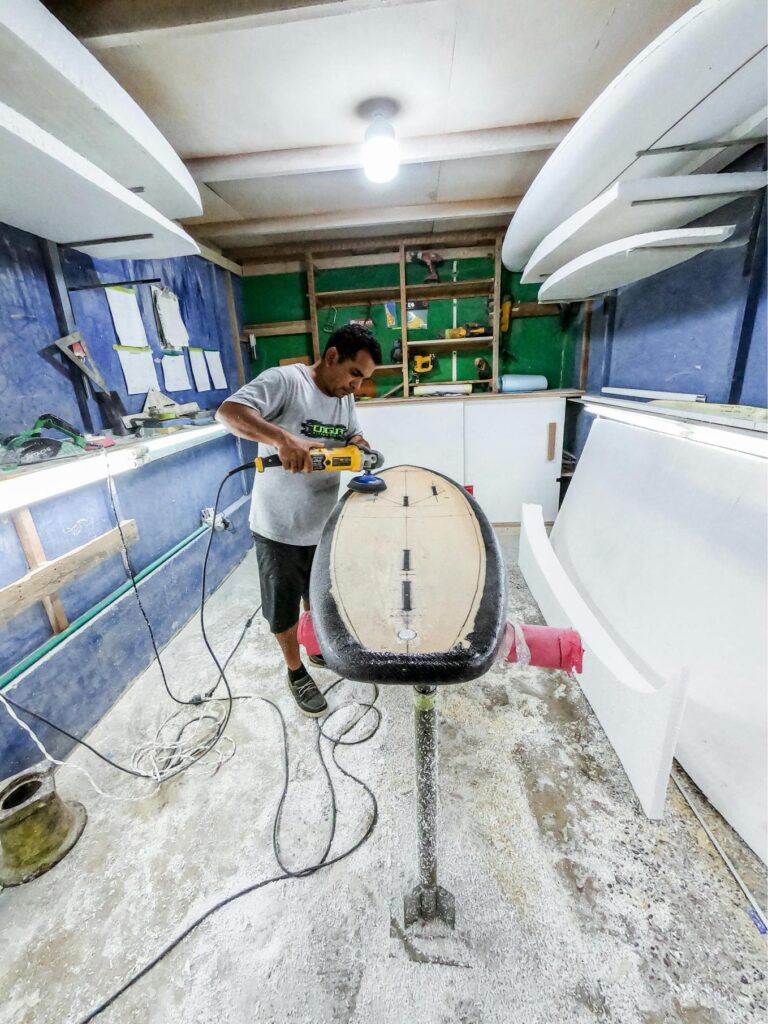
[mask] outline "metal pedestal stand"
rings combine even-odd
[[[404,922],[406,929],[418,921],[441,920],[453,929],[455,922],[455,901],[453,895],[437,884],[437,784],[438,780],[436,686],[414,686],[415,744],[417,787],[417,831],[419,870],[419,884],[404,897]]]

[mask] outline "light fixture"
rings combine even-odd
[[[395,101],[387,98],[374,98],[361,103],[357,109],[358,115],[370,122],[364,136],[363,151],[363,168],[368,179],[375,183],[385,183],[392,180],[397,175],[399,167],[399,149],[394,129],[389,120],[397,113],[399,106]]]
[[[657,407],[645,407],[627,408],[631,403],[624,402],[620,404],[609,399],[593,399],[586,396],[578,400],[592,414],[656,432],[761,458],[768,459],[768,442],[763,431],[746,425],[733,426],[732,420],[727,424],[717,424],[712,421],[702,421],[692,413],[675,416],[675,412]]]
[[[74,491],[82,487],[140,467],[150,462],[225,435],[226,429],[216,424],[180,431],[176,434],[146,439],[140,444],[133,443],[126,447],[117,446],[58,462],[54,461],[36,466],[23,467],[22,471],[5,479],[0,474],[0,515],[4,515],[26,506]]]

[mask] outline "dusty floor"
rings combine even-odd
[[[374,789],[380,818],[370,842],[349,859],[309,878],[279,883],[243,898],[214,915],[97,1020],[149,1024],[402,1024],[517,1024],[603,1022],[626,1024],[728,1024],[766,1019],[766,942],[745,912],[745,901],[676,790],[670,784],[666,820],[652,824],[641,814],[615,757],[575,683],[560,673],[496,668],[482,680],[441,693],[441,881],[457,898],[455,937],[405,936],[401,928],[401,893],[415,882],[411,691],[381,688],[382,727],[369,744],[340,751],[339,758]],[[2,1024],[67,1024],[79,1021],[212,902],[250,882],[277,874],[270,833],[281,782],[280,732],[274,711],[259,701],[239,701],[230,727],[237,754],[213,778],[185,775],[138,803],[100,798],[76,772],[59,771],[59,791],[86,803],[90,820],[76,849],[48,875],[0,895]],[[265,624],[257,619],[232,663],[228,675],[236,693],[264,693],[287,712],[292,786],[282,845],[295,867],[313,861],[324,846],[329,809],[315,750],[316,725],[294,713]],[[141,678],[93,733],[92,743],[124,761],[172,709],[154,667]],[[226,656],[258,599],[254,561],[249,557],[210,602],[211,635]],[[214,679],[194,623],[164,653],[172,685],[189,696]],[[337,773],[341,820],[334,851],[347,846],[366,828],[370,806],[364,791]],[[542,620],[515,566],[516,534],[502,531],[510,574],[510,615],[531,622]],[[111,793],[136,796],[142,786],[80,751],[76,756]],[[764,885],[764,872],[721,822],[716,825],[753,885]],[[368,700],[369,686],[345,683],[345,691]],[[436,951],[459,966],[428,962]],[[315,676],[327,685],[333,678],[322,669]]]

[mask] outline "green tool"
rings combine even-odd
[[[64,455],[77,455],[84,451],[89,442],[86,437],[74,427],[59,417],[51,413],[45,413],[38,418],[31,429],[23,432],[0,439],[0,445],[3,449],[2,460],[7,466],[22,465],[40,462]],[[65,435],[66,440],[43,435],[43,430],[54,430]]]

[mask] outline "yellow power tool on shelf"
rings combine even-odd
[[[349,482],[349,489],[363,493],[375,493],[386,489],[385,481],[371,472],[384,464],[384,456],[379,452],[359,445],[352,444],[334,449],[319,448],[309,453],[312,465],[312,472],[335,472],[348,471],[361,473]],[[280,467],[282,463],[277,454],[263,458],[258,456],[255,460],[256,471],[260,473],[270,468]]]

